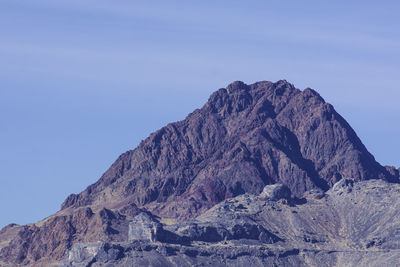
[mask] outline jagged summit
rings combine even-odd
[[[305,191],[315,188],[326,190],[343,177],[352,177],[357,180],[377,178],[393,181],[399,179],[377,163],[345,120],[315,91],[309,88],[301,91],[285,80],[281,80],[276,83],[265,81],[248,85],[240,81],[236,81],[213,93],[202,108],[191,113],[185,120],[170,124],[151,135],[134,150],[124,153],[98,181],[79,194],[69,196],[62,206],[63,209],[95,204],[108,206],[123,204],[128,200],[139,206],[145,206],[157,214],[174,217],[189,218],[198,214],[224,199],[236,196],[245,192],[259,193],[266,184],[281,183],[287,185],[296,196],[301,196]]]
[[[301,91],[285,80],[275,82],[263,81],[248,85],[240,81],[236,81],[214,92],[203,107],[194,111],[181,121],[170,124],[153,133],[136,148],[122,154],[102,176],[99,180],[78,194],[71,194],[64,202],[60,211],[39,223],[25,226],[10,225],[0,231],[0,264],[9,265],[58,262],[74,244],[96,242],[128,242],[129,232],[135,232],[130,223],[140,212],[175,222],[183,222],[194,219],[222,201],[246,194],[260,195],[266,185],[283,184],[268,189],[267,195],[278,192],[298,198],[305,196],[320,199],[328,189],[343,178],[351,177],[355,181],[380,179],[391,182],[399,182],[399,171],[392,167],[382,167],[367,150],[348,123],[315,91],[309,88]],[[261,233],[268,233],[257,226],[250,226]]]

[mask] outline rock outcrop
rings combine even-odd
[[[276,200],[274,201],[281,199],[290,199],[291,197],[291,192],[289,188],[285,185],[279,184],[275,184],[273,185],[265,186],[263,190],[259,196],[266,200]]]
[[[213,93],[205,105],[188,115],[186,119],[170,124],[153,133],[136,148],[121,155],[96,183],[92,184],[79,194],[72,194],[64,202],[60,211],[38,223],[23,226],[9,225],[0,231],[0,266],[35,265],[41,266],[56,263],[65,258],[65,252],[70,255],[65,264],[90,261],[99,263],[108,261],[121,263],[120,259],[126,260],[129,266],[129,257],[146,257],[152,255],[162,262],[169,253],[176,253],[176,264],[194,261],[181,255],[196,255],[200,257],[207,255],[226,255],[229,245],[222,248],[206,245],[195,253],[185,244],[214,244],[220,242],[238,245],[238,250],[231,255],[232,265],[238,258],[245,264],[255,255],[264,255],[268,264],[270,254],[288,264],[295,262],[300,250],[296,248],[294,236],[283,235],[271,224],[279,222],[290,231],[294,231],[291,224],[285,224],[277,216],[273,222],[261,217],[241,216],[250,204],[230,205],[229,199],[241,197],[250,203],[273,203],[265,206],[272,209],[299,212],[290,208],[302,204],[306,198],[317,202],[326,199],[326,191],[343,178],[351,177],[329,191],[345,199],[348,194],[352,195],[359,181],[374,179],[395,183],[399,183],[399,169],[381,166],[367,150],[348,123],[315,91],[308,88],[302,91],[285,81],[271,82],[259,82],[249,85],[237,81]],[[260,248],[259,252],[241,247],[240,242],[274,245],[279,244],[293,244],[280,251]],[[214,210],[215,205],[222,202],[217,208],[234,209],[234,212],[225,212],[220,219],[202,220]],[[388,236],[383,239],[372,237],[360,245],[363,249],[387,244]],[[324,228],[327,233],[345,222],[340,222],[331,214]],[[320,244],[323,237],[304,232],[301,238]],[[276,213],[294,220],[306,220],[289,214]],[[309,217],[316,212],[309,208]],[[303,205],[318,209],[318,205]],[[345,206],[345,202],[336,202]]]
[[[130,242],[85,244],[76,244],[68,253],[61,266],[142,266],[242,266],[246,265],[257,266],[397,266],[400,261],[400,220],[400,185],[377,180],[358,182],[343,179],[336,184],[321,199],[305,198],[302,204],[288,205],[278,200],[266,200],[261,196],[246,194],[222,202],[203,214],[188,222],[166,225],[153,221],[161,230],[153,242],[149,240],[134,240]],[[170,235],[178,235],[181,239],[163,239],[164,231],[168,231]],[[141,225],[137,227],[145,232],[148,226]],[[229,231],[234,234],[229,236]],[[151,218],[146,215],[147,220]]]

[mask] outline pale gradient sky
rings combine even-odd
[[[366,146],[381,164],[400,166],[398,152],[400,148],[399,102],[400,92],[400,3],[396,1],[292,1],[143,1],[1,0],[0,5],[0,168],[0,227],[12,222],[23,224],[37,221],[57,211],[68,194],[79,192],[99,178],[102,174],[122,152],[133,148],[153,131],[170,122],[182,119],[194,109],[202,106],[213,91],[235,80],[251,83],[262,80],[276,81],[284,78],[302,90],[307,87],[315,89],[342,114],[354,128]]]

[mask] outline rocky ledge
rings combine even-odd
[[[378,180],[372,180],[359,182],[349,179],[342,179],[326,192],[306,192],[303,198],[292,197],[288,188],[282,185],[274,185],[266,186],[260,195],[244,194],[237,197],[225,200],[203,214],[189,221],[177,223],[164,222],[159,218],[147,212],[140,212],[129,224],[127,242],[104,242],[75,244],[68,252],[60,266],[220,266],[242,266],[250,264],[255,266],[396,266],[400,260],[400,185]]]

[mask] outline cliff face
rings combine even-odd
[[[263,82],[247,85],[241,82],[235,82],[213,93],[205,105],[188,115],[186,119],[166,126],[152,134],[135,149],[122,154],[98,181],[79,194],[72,194],[63,202],[61,211],[36,224],[24,226],[9,225],[0,232],[0,262],[9,263],[28,264],[60,260],[73,245],[82,242],[124,242],[128,240],[128,225],[139,212],[150,212],[162,218],[185,221],[196,217],[223,200],[247,193],[258,195],[266,185],[278,183],[286,185],[295,197],[300,197],[307,191],[314,189],[327,190],[343,177],[350,177],[357,181],[379,178],[391,182],[399,182],[399,171],[390,167],[383,167],[377,163],[345,120],[318,93],[311,89],[301,91],[286,81]]]

